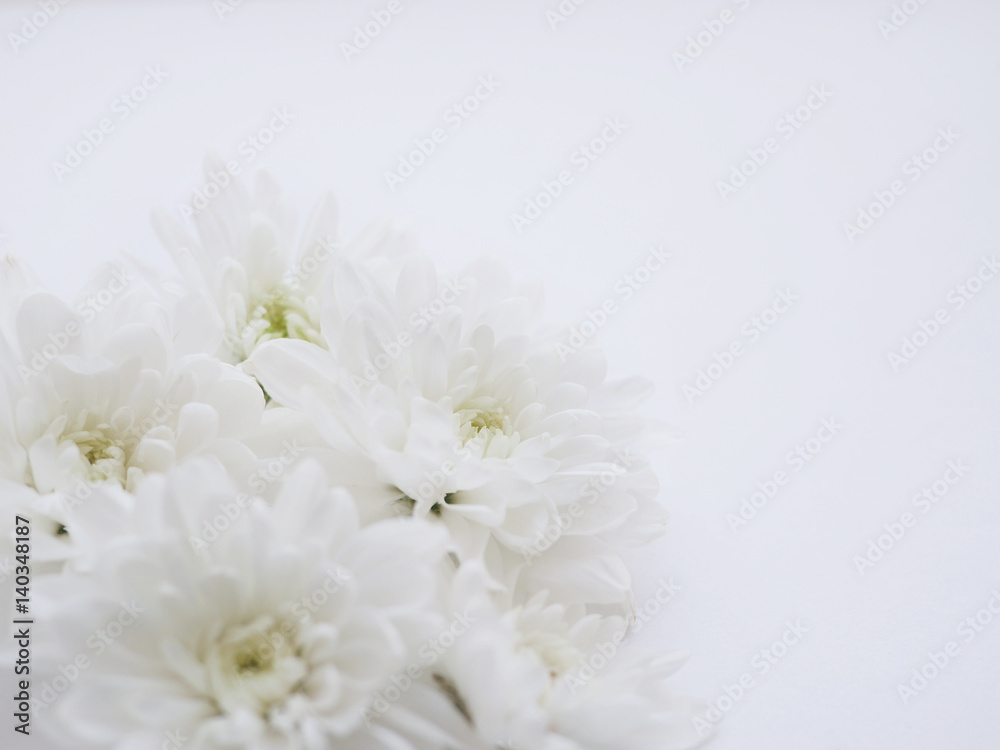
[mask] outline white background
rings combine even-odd
[[[504,256],[517,274],[545,280],[550,315],[578,326],[643,259],[650,244],[664,244],[674,257],[598,333],[614,376],[640,372],[658,383],[649,413],[667,423],[675,439],[653,454],[673,521],[666,540],[633,556],[639,605],[670,575],[681,590],[636,638],[640,643],[691,650],[676,686],[713,700],[748,671],[755,684],[726,715],[708,748],[922,749],[1000,747],[1000,623],[992,622],[968,644],[955,632],[959,622],[983,608],[1000,582],[1000,511],[997,482],[1000,279],[992,280],[958,312],[946,297],[997,251],[1000,7],[986,0],[928,0],[895,33],[878,28],[894,12],[892,2],[673,2],[589,0],[553,30],[545,14],[559,2],[400,0],[402,10],[350,63],[339,46],[388,2],[284,3],[249,0],[221,19],[211,3],[85,3],[66,6],[15,54],[8,37],[38,5],[13,1],[0,7],[0,252],[20,254],[59,292],[73,292],[92,264],[126,250],[159,262],[161,255],[147,217],[153,204],[175,211],[204,182],[200,162],[209,150],[273,172],[303,214],[325,190],[337,193],[347,235],[383,214],[412,218],[424,250],[453,270],[484,251]],[[683,391],[734,340],[749,342],[740,329],[769,305],[780,288],[799,298],[704,394],[690,401]],[[510,216],[562,169],[573,169],[574,183],[530,226],[516,232]],[[959,656],[905,706],[896,688],[951,639],[960,644]],[[105,115],[116,129],[61,183],[51,165]],[[436,127],[444,127],[448,138],[397,190],[390,190],[384,174]],[[791,479],[738,533],[726,521],[757,485],[780,469]],[[843,227],[896,178],[907,188],[869,230],[850,243]],[[910,362],[894,371],[886,357],[942,306],[950,319]],[[918,519],[880,560],[860,574],[853,559],[907,510]],[[142,80],[146,66],[160,65],[169,77],[123,121],[111,113],[112,102]],[[286,107],[295,120],[250,163],[239,153],[240,142],[267,124],[273,107]],[[770,136],[780,147],[739,190],[723,199],[717,185]],[[619,117],[626,131],[583,173],[573,165],[573,152],[599,134],[607,117]],[[492,76],[501,86],[456,130],[444,123],[445,111],[475,91],[478,76]],[[971,468],[928,513],[921,514],[911,498],[943,475],[949,459]],[[750,660],[781,636],[789,619],[809,630],[763,677]],[[784,458],[830,418],[843,427],[798,473]],[[733,21],[683,70],[673,57],[727,7]],[[903,169],[948,126],[960,137],[915,183]],[[814,85],[833,93],[786,141],[775,124],[806,101]]]

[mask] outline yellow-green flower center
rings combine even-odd
[[[274,339],[301,339],[320,346],[325,346],[320,333],[318,306],[314,300],[305,298],[299,290],[283,284],[270,292],[253,300],[249,306],[246,325],[241,329],[236,343],[240,350],[238,358],[242,360],[249,356],[257,346]]]
[[[209,649],[205,659],[210,688],[216,701],[224,710],[231,711],[241,708],[249,708],[263,715],[271,705],[281,702],[298,689],[308,672],[306,664],[300,657],[294,638],[294,628],[287,622],[280,622],[271,616],[263,616],[247,624],[227,628]]]
[[[124,433],[106,422],[100,421],[100,417],[85,411],[74,421],[68,422],[61,436],[61,441],[75,442],[83,462],[86,479],[93,483],[111,480],[117,481],[122,487],[126,486],[128,461],[137,441],[126,432]]]

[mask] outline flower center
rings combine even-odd
[[[520,648],[530,650],[549,670],[550,678],[555,679],[567,673],[573,668],[579,664],[583,656],[579,649],[564,636],[553,632],[541,630],[519,633],[517,643]]]
[[[249,312],[247,325],[241,330],[240,341],[247,356],[258,346],[269,340],[285,338],[304,340],[320,346],[325,346],[319,331],[318,310],[305,299],[300,292],[286,285],[281,285],[269,293],[255,300]]]
[[[482,396],[467,400],[455,413],[458,424],[458,435],[463,444],[471,448],[470,444],[482,446],[482,455],[493,457],[507,457],[520,440],[520,436],[514,429],[510,418],[496,399],[488,396]]]
[[[245,707],[264,715],[271,705],[284,699],[298,688],[307,674],[306,664],[300,657],[286,623],[279,623],[271,616],[263,616],[248,624],[228,628],[212,646],[206,660],[210,690],[219,706],[228,712]]]
[[[112,426],[103,422],[98,422],[94,415],[84,413],[76,425],[68,425],[62,435],[62,440],[74,442],[79,449],[87,479],[94,483],[115,479],[123,488],[126,484],[127,472],[127,464],[134,441],[128,440]]]

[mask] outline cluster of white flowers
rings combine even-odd
[[[35,629],[32,700],[33,728],[61,747],[130,750],[252,748],[262,750],[664,750],[697,744],[691,718],[700,706],[665,684],[683,655],[645,653],[624,643],[635,620],[629,572],[619,552],[659,537],[665,522],[656,479],[637,447],[646,423],[637,410],[650,388],[641,379],[607,380],[603,355],[593,347],[562,355],[554,331],[538,327],[540,290],[513,282],[497,263],[478,261],[457,275],[442,274],[392,223],[378,224],[349,242],[338,237],[336,204],[327,196],[317,206],[299,237],[292,212],[269,177],[261,175],[252,193],[233,183],[193,218],[195,235],[160,214],[153,222],[178,271],[167,277],[137,262],[102,266],[70,305],[43,289],[19,260],[0,261],[0,440],[1,556],[14,557],[15,516],[30,521]]]

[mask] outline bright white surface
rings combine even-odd
[[[672,425],[680,438],[654,454],[674,523],[665,541],[634,556],[639,604],[653,593],[661,576],[672,576],[682,589],[636,638],[693,652],[676,684],[711,699],[748,671],[756,683],[722,721],[711,750],[996,748],[1000,623],[992,622],[968,644],[956,632],[957,623],[984,607],[1000,581],[1000,506],[997,502],[999,278],[956,312],[947,294],[997,251],[1000,7],[988,2],[930,0],[886,40],[876,24],[894,13],[889,1],[684,3],[588,1],[554,31],[545,18],[559,1],[484,3],[400,0],[402,11],[349,65],[338,46],[386,3],[283,3],[248,0],[220,21],[210,2],[66,5],[19,53],[0,47],[1,251],[21,254],[61,293],[75,289],[91,264],[126,249],[147,258],[161,258],[147,215],[154,203],[173,209],[203,182],[199,164],[208,149],[272,171],[304,213],[324,190],[336,191],[349,234],[381,214],[414,217],[426,250],[453,269],[484,250],[505,256],[517,273],[546,280],[551,315],[580,323],[644,257],[647,245],[664,243],[674,257],[598,334],[615,374],[643,373],[659,384],[650,412]],[[748,341],[740,329],[787,287],[800,299],[701,397],[690,404],[682,391],[732,340]],[[574,181],[534,225],[517,234],[509,216],[562,169],[574,170]],[[50,164],[104,116],[114,117],[115,132],[60,184]],[[383,174],[435,127],[445,127],[448,139],[398,190],[390,191]],[[951,639],[961,644],[958,658],[905,706],[896,687]],[[886,356],[941,306],[950,320],[913,361],[894,373]],[[744,496],[779,469],[791,480],[738,534],[726,522]],[[723,201],[716,183],[772,135],[781,146],[738,193]],[[907,509],[918,519],[882,560],[860,575],[852,559]],[[897,178],[907,187],[884,216],[853,244],[842,226]],[[272,107],[286,107],[296,118],[252,163],[239,154],[240,142],[267,123]],[[587,171],[576,172],[572,152],[600,132],[607,117],[619,117],[627,129]],[[932,510],[922,515],[910,498],[942,475],[949,460],[963,460],[971,469]],[[671,56],[728,7],[734,19],[693,64],[680,71]],[[157,64],[170,76],[124,121],[111,112],[112,103]],[[786,620],[800,620],[809,632],[763,677],[750,661],[784,632]],[[832,416],[843,428],[799,473],[784,459]],[[913,183],[903,165],[950,125],[959,140]],[[814,85],[833,94],[788,141],[776,129],[777,120],[805,102]],[[455,131],[443,116],[490,74],[501,86]],[[16,31],[35,4],[14,1],[0,7],[0,32]]]

